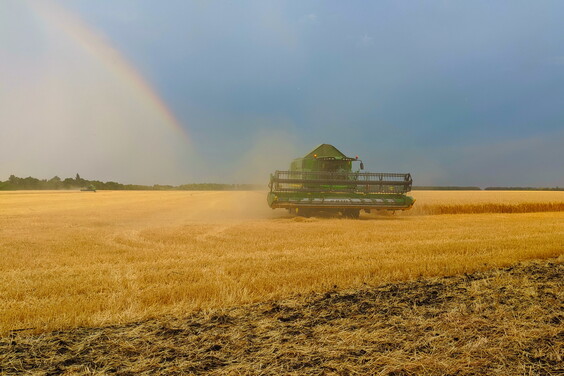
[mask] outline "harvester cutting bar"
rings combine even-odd
[[[377,193],[405,193],[411,190],[412,180],[410,174],[387,173],[331,172],[322,171],[277,171],[272,175],[270,185],[271,191],[278,192],[354,192]]]

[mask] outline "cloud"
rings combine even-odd
[[[559,65],[564,65],[564,56],[556,56],[546,59],[546,64],[551,65],[556,65],[561,66]]]
[[[428,180],[428,184],[547,184],[564,174],[557,162],[563,146],[543,135],[540,142],[529,136],[548,134],[562,128],[564,50],[557,49],[564,43],[563,25],[558,17],[564,5],[531,5],[523,2],[508,10],[501,19],[489,4],[452,4],[448,8],[426,4],[410,7],[393,2],[372,2],[361,9],[348,2],[251,2],[218,5],[210,2],[168,2],[164,5],[145,0],[114,3],[61,0],[65,7],[78,10],[86,22],[100,30],[132,61],[164,97],[191,134],[196,156],[185,156],[167,128],[146,111],[138,96],[103,66],[67,51],[68,42],[36,28],[34,19],[12,11],[28,1],[0,1],[0,173],[59,175],[78,172],[108,178],[110,169],[118,179],[144,179],[166,183],[158,169],[188,169],[186,181],[234,181],[257,169],[266,175],[273,169],[269,160],[263,168],[255,158],[280,146],[254,137],[262,130],[282,129],[296,137],[285,142],[301,142],[294,154],[280,149],[282,165],[324,141],[360,154],[371,171],[412,171],[418,183]],[[134,9],[138,18],[117,17]],[[69,154],[58,156],[58,150],[67,150]],[[229,175],[239,167],[241,174]],[[139,145],[149,145],[144,153]]]
[[[306,17],[309,21],[314,22],[314,23],[318,21],[318,16],[315,14],[310,14],[306,16]]]
[[[564,166],[562,162],[564,158],[564,131],[558,131],[532,137],[505,140],[493,143],[485,143],[472,145],[453,150],[446,151],[452,158],[444,159],[443,166],[448,171],[447,175],[454,184],[488,186],[564,186]]]
[[[363,36],[359,38],[357,42],[357,46],[362,47],[368,47],[373,45],[374,39],[366,34],[363,35]]]
[[[317,24],[319,21],[319,16],[318,18],[317,14],[311,13],[302,17],[300,20],[302,23],[313,24]]]

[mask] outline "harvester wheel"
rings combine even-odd
[[[360,215],[360,210],[358,209],[345,209],[343,212],[343,217],[355,219],[358,219]]]
[[[306,208],[296,208],[295,210],[295,214],[302,217],[309,218],[311,215],[311,213],[310,209]]]

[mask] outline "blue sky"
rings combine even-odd
[[[369,171],[411,171],[417,184],[466,185],[564,185],[564,3],[559,1],[286,1],[114,1],[60,0],[62,4],[118,49],[155,89],[187,131],[199,165],[183,171],[178,179],[186,181],[257,180],[270,169],[283,168],[287,159],[305,153],[319,143],[331,143],[349,154],[362,156]],[[122,180],[144,180],[124,173]],[[248,173],[248,165],[258,172]],[[93,168],[92,173],[105,174]]]

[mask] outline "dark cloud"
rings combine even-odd
[[[253,1],[218,3],[180,0],[156,3],[149,1],[80,1],[59,2],[79,15],[129,58],[169,105],[193,139],[197,154],[203,158],[199,168],[186,172],[195,181],[221,179],[250,162],[254,150],[262,151],[270,134],[289,144],[298,155],[323,142],[333,143],[348,153],[361,155],[371,170],[410,171],[425,184],[495,185],[549,185],[562,183],[564,154],[558,136],[564,127],[564,27],[561,21],[563,2],[487,1],[457,2],[443,1],[354,3],[337,1],[275,2]],[[524,167],[535,172],[524,175]]]

